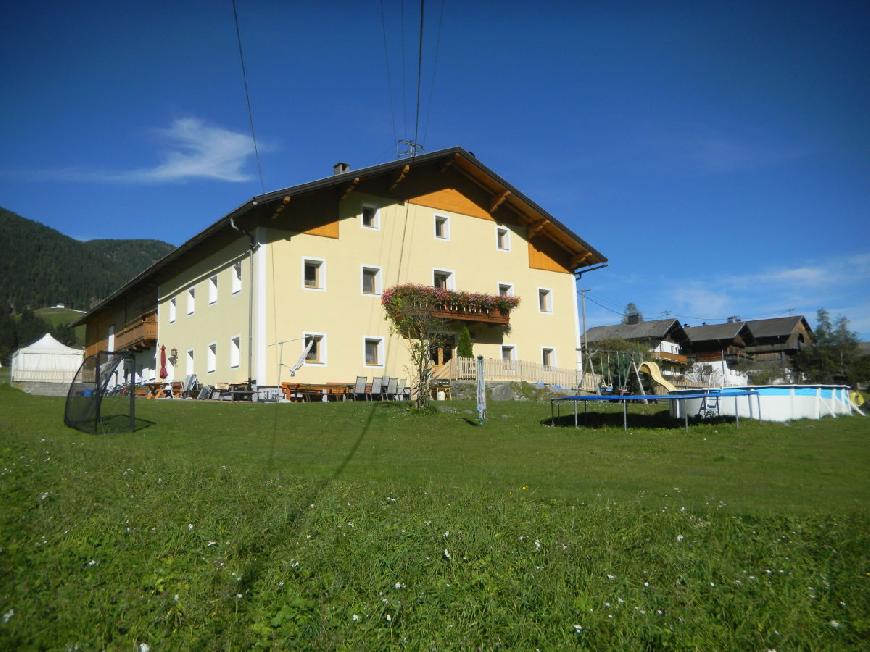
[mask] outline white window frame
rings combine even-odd
[[[218,299],[218,278],[217,274],[214,274],[209,277],[208,282],[208,302],[210,306],[216,303]]]
[[[550,369],[557,368],[558,366],[556,347],[551,345],[545,345],[541,346],[540,353],[540,358],[542,366]],[[544,364],[544,351],[548,349],[551,353],[551,360],[549,365]]]
[[[194,349],[191,348],[186,351],[185,363],[186,375],[190,375],[195,373],[195,358]]]
[[[242,288],[242,261],[237,261],[231,265],[231,294],[238,294]]]
[[[510,297],[515,297],[515,285],[513,282],[501,281],[497,281],[497,295],[501,297],[501,286],[503,285],[509,288],[507,296]]]
[[[187,289],[187,315],[191,315],[195,314],[196,302],[196,297],[195,286],[192,286]]]
[[[383,292],[383,271],[381,266],[375,265],[364,264],[360,266],[360,291],[363,296],[372,297],[381,296]],[[375,293],[366,293],[364,290],[364,279],[366,270],[376,270],[375,285]]]
[[[230,337],[230,345],[229,349],[230,353],[229,358],[229,367],[232,369],[239,368],[241,359],[240,350],[241,339],[240,335]]]
[[[214,373],[217,368],[217,342],[212,342],[208,344],[207,351],[207,373]]]
[[[379,231],[381,227],[380,212],[380,207],[367,203],[363,203],[360,212],[360,222],[361,228],[373,231]],[[374,209],[373,225],[369,226],[365,225],[364,220],[363,213],[366,208]]]
[[[327,288],[327,264],[325,259],[314,257],[303,257],[301,265],[301,285],[303,290],[315,292],[325,292]],[[306,286],[305,279],[305,270],[307,262],[314,262],[319,263],[318,280],[319,278],[320,283],[319,287],[314,288]]]
[[[304,331],[302,335],[303,349],[306,347],[305,340],[308,336],[321,337],[320,344],[320,360],[316,362],[305,360],[303,361],[304,366],[323,367],[327,367],[327,355],[328,351],[327,342],[327,334],[323,332],[308,331]]]
[[[447,285],[447,289],[454,291],[456,290],[456,274],[455,270],[440,267],[438,268],[432,268],[432,276],[431,274],[432,287],[437,287],[435,284],[435,273],[438,272],[442,273],[449,274]]]
[[[385,359],[385,338],[382,336],[363,336],[362,341],[362,350],[363,366],[366,368],[383,368]],[[370,341],[378,341],[378,350],[377,352],[378,364],[369,364],[366,357],[366,344]]]
[[[502,344],[500,349],[501,361],[503,364],[508,362],[512,366],[517,359],[517,349],[516,345],[512,344]],[[510,360],[505,360],[503,356],[504,349],[510,349],[511,352],[511,356]]]
[[[433,234],[436,241],[451,241],[451,220],[449,216],[435,213],[433,216]],[[444,220],[445,232],[445,237],[438,236],[438,226],[439,220]]]
[[[511,230],[506,226],[497,224],[495,231],[496,247],[497,251],[506,252],[511,252]],[[506,248],[499,247],[499,235],[500,231],[504,231],[505,236]]]
[[[175,323],[177,316],[177,306],[176,297],[172,296],[169,301],[168,314],[168,319],[169,323]]]
[[[538,310],[540,314],[545,314],[549,315],[553,314],[554,310],[554,301],[553,292],[551,288],[541,287],[537,287],[537,304]],[[547,291],[549,298],[549,310],[541,310],[541,291]]]

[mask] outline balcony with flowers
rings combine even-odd
[[[436,319],[463,321],[505,326],[509,325],[511,311],[519,305],[520,301],[519,297],[493,295],[478,293],[460,292],[446,289],[414,284],[401,284],[386,290],[382,297],[382,303],[389,316],[394,317],[410,312],[425,312]]]

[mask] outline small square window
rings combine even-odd
[[[434,226],[435,236],[437,239],[448,240],[450,239],[450,228],[449,217],[437,215],[434,218]]]
[[[218,294],[218,279],[216,275],[212,275],[209,279],[208,286],[209,300],[209,304],[213,304],[217,302]]]
[[[513,284],[509,283],[498,283],[498,292],[499,296],[504,297],[510,297],[514,296],[514,291]]]
[[[172,297],[169,302],[169,312],[168,319],[170,323],[174,323],[176,320],[176,298]]]
[[[216,343],[213,343],[208,346],[207,371],[210,373],[215,371],[217,366],[216,361],[216,355],[217,347]]]
[[[365,338],[364,344],[365,366],[382,366],[382,354],[383,338],[377,337],[373,337],[371,338]]]
[[[362,267],[362,293],[368,295],[377,295],[381,294],[381,273],[380,268],[374,267]]]
[[[555,364],[555,353],[553,348],[544,347],[542,350],[542,363],[544,367],[549,368],[553,367]]]
[[[505,345],[501,347],[501,355],[503,363],[511,363],[515,358],[515,347],[511,345]]]
[[[434,270],[433,275],[433,285],[435,288],[452,290],[455,286],[454,276],[452,272],[444,270]]]
[[[508,228],[500,226],[496,228],[497,242],[497,249],[503,251],[510,251],[511,246],[510,239],[510,232]]]
[[[187,300],[187,314],[190,315],[194,314],[195,310],[195,288],[192,287],[188,289]]]
[[[541,312],[548,313],[552,312],[552,294],[551,290],[547,289],[540,288],[538,292],[539,294],[539,311]]]
[[[378,209],[372,206],[362,206],[362,225],[364,228],[375,229],[379,229],[379,213]]]
[[[309,364],[323,364],[325,361],[325,337],[321,334],[306,333],[304,337],[304,343],[306,352],[305,362]]]
[[[315,259],[304,259],[303,271],[304,283],[304,288],[308,289],[319,290],[325,289],[325,265],[324,261]]]
[[[235,262],[232,267],[232,275],[231,290],[233,294],[237,293],[241,290],[242,282],[242,262]]]

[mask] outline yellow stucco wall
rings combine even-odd
[[[338,239],[294,232],[292,218],[278,218],[273,228],[261,228],[255,233],[261,245],[253,260],[253,276],[264,288],[254,290],[252,376],[262,385],[277,385],[279,356],[283,365],[280,381],[291,381],[288,369],[302,354],[304,332],[321,333],[327,337],[324,364],[307,364],[298,371],[293,382],[352,382],[357,375],[410,377],[406,343],[391,333],[379,297],[362,294],[362,266],[381,267],[381,289],[407,282],[432,285],[434,268],[453,271],[456,290],[497,294],[499,282],[511,283],[522,304],[511,313],[511,330],[468,323],[474,339],[474,353],[500,359],[502,344],[515,345],[516,359],[542,363],[542,346],[555,349],[554,367],[575,368],[577,322],[574,279],[571,274],[529,268],[529,254],[524,227],[510,225],[511,251],[499,251],[496,239],[497,222],[414,204],[395,204],[390,201],[353,192],[341,201]],[[179,380],[186,374],[186,350],[194,349],[194,371],[202,383],[211,384],[242,381],[248,378],[249,295],[252,277],[246,240],[242,239],[206,257],[160,287],[158,316],[160,344],[179,350],[174,375]],[[325,290],[303,288],[303,258],[318,258],[325,263]],[[364,337],[384,337],[384,366],[368,367],[364,361]],[[378,206],[379,229],[363,228],[361,213],[363,203]],[[230,295],[231,264],[242,259],[242,291]],[[435,238],[434,215],[449,217],[449,241]],[[538,308],[538,288],[551,289],[553,312],[541,313]],[[240,366],[229,367],[230,337],[240,336]],[[209,306],[207,282],[212,272],[218,275],[218,302]],[[206,370],[208,344],[217,342],[217,364],[214,373]],[[186,315],[186,289],[193,284],[196,288],[196,312]],[[177,296],[176,323],[168,322],[168,301]]]
[[[249,304],[251,281],[250,257],[247,251],[247,241],[240,237],[237,241],[195,262],[186,270],[160,286],[158,292],[158,353],[161,345],[165,346],[169,357],[173,348],[177,350],[177,359],[174,365],[169,364],[170,377],[180,381],[187,373],[187,351],[193,349],[194,369],[201,383],[210,384],[245,381],[248,377],[248,362]],[[230,339],[238,336],[240,340],[239,366],[230,366]],[[241,290],[232,293],[232,264],[241,262]],[[211,343],[216,344],[216,364],[213,373],[207,370],[208,348]],[[209,303],[209,277],[217,275],[217,301]],[[187,290],[195,287],[195,309],[192,315],[187,313]],[[170,301],[176,299],[176,317],[174,322],[170,321]]]
[[[392,336],[379,297],[362,295],[362,266],[380,266],[384,288],[406,282],[432,285],[434,268],[453,271],[456,290],[497,294],[499,282],[511,282],[522,304],[511,313],[511,331],[505,335],[502,328],[468,324],[475,340],[474,353],[500,359],[502,343],[516,346],[516,358],[541,363],[541,347],[552,347],[557,355],[553,366],[573,369],[576,364],[576,307],[573,275],[530,268],[524,227],[510,226],[511,251],[499,251],[496,244],[496,228],[500,223],[414,204],[386,204],[378,198],[352,194],[341,203],[340,237],[335,239],[273,231],[270,247],[276,280],[274,291],[269,297],[269,310],[274,306],[277,338],[293,342],[285,346],[284,363],[293,364],[301,351],[304,332],[325,333],[327,341],[325,364],[306,364],[296,375],[297,382],[353,381],[357,375],[409,378],[407,346],[398,336]],[[326,288],[322,292],[303,288],[303,257],[324,259],[326,266]],[[365,366],[363,341],[366,336],[384,337],[386,368]],[[379,205],[379,230],[364,228],[360,217],[363,203]],[[550,288],[553,298],[553,312],[541,313],[538,309],[538,288]],[[434,215],[449,217],[450,240],[435,238]],[[276,360],[270,359],[268,370],[276,368]]]

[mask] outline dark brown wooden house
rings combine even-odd
[[[790,363],[792,357],[806,345],[811,344],[814,339],[812,331],[806,319],[801,315],[794,316],[755,320],[745,322],[753,337],[755,343],[746,348],[746,352],[752,355],[755,360],[778,360],[783,367]]]
[[[724,359],[729,366],[733,366],[742,358],[747,357],[747,347],[754,345],[754,338],[752,333],[745,322],[734,321],[721,324],[686,327],[685,331],[689,341],[689,358],[694,362],[716,362]]]

